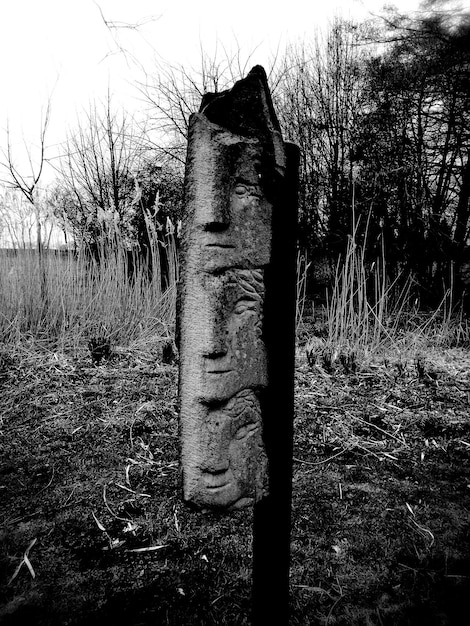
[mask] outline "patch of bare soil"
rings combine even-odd
[[[251,514],[245,510],[227,515],[205,514],[188,509],[181,503],[178,465],[177,366],[162,364],[155,353],[119,353],[96,367],[88,354],[78,358],[49,353],[16,354],[4,350],[0,356],[0,623],[51,625],[107,624],[234,625],[249,624],[251,575]],[[292,555],[292,625],[467,625],[468,619],[462,617],[470,592],[470,355],[457,349],[423,358],[419,363],[389,362],[361,369],[345,364],[328,372],[299,353],[297,370]]]

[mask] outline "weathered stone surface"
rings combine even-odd
[[[265,493],[267,485],[267,462],[262,439],[261,410],[258,396],[253,389],[243,389],[225,402],[215,405],[204,404],[194,405],[193,416],[197,421],[183,464],[185,474],[184,493],[186,500],[203,507],[241,507],[258,499]]]
[[[284,146],[272,106],[264,70],[256,67],[243,81],[239,81],[229,93],[207,95],[199,113],[191,117],[185,180],[186,205],[181,252],[181,273],[178,300],[178,314],[180,365],[180,425],[184,499],[202,507],[238,507],[260,500],[267,492],[267,462],[262,433],[263,397],[268,384],[266,347],[263,336],[265,292],[264,273],[271,260],[272,212],[279,177],[283,175],[285,164]]]
[[[188,226],[183,242],[187,263],[205,271],[218,271],[232,267],[245,268],[255,268],[268,264],[270,256],[271,205],[263,194],[260,186],[262,147],[256,140],[230,134],[224,129],[209,122],[203,114],[196,114],[191,118],[186,175],[186,211],[185,221]]]

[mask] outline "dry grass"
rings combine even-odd
[[[95,368],[88,354],[73,355],[14,346],[0,357],[1,416],[0,425],[0,517],[6,531],[0,531],[0,620],[6,623],[126,623],[216,626],[249,624],[251,572],[251,512],[241,511],[228,515],[202,514],[182,505],[180,492],[177,409],[177,366],[163,364],[150,350],[121,349],[114,358]],[[328,374],[322,366],[310,366],[300,350],[296,367],[293,527],[291,570],[292,625],[327,624],[341,626],[435,624],[433,616],[443,613],[453,625],[452,616],[468,597],[469,530],[469,356],[462,348],[428,353],[425,360],[394,360],[373,364],[354,373],[338,367]]]
[[[307,355],[311,362],[322,362],[327,372],[339,365],[349,372],[378,359],[397,358],[402,360],[415,359],[422,353],[434,348],[445,348],[470,345],[470,327],[461,310],[453,308],[453,284],[449,287],[441,303],[432,314],[422,314],[412,296],[413,279],[410,275],[405,281],[401,275],[391,282],[388,278],[384,252],[371,266],[367,263],[364,250],[357,242],[357,225],[349,240],[344,258],[339,259],[333,286],[327,294],[327,302],[321,313],[323,336],[312,336],[307,343]]]
[[[37,250],[3,250],[0,254],[0,338],[3,343],[11,345],[25,345],[32,341],[46,344],[61,350],[76,350],[93,338],[105,337],[112,345],[129,345],[149,342],[172,336],[174,326],[177,268],[174,234],[167,235],[163,256],[158,249],[163,247],[158,241],[156,231],[149,228],[150,249],[146,259],[142,259],[136,250],[130,250],[118,231],[104,236],[97,251],[92,255],[86,245],[77,246],[77,252],[71,251],[64,253],[47,249],[40,257]],[[166,285],[162,285],[161,259],[165,260],[168,270]]]
[[[464,624],[459,619],[468,591],[468,540],[464,532],[468,522],[468,452],[469,358],[467,350],[439,348],[417,359],[398,358],[367,364],[355,372],[347,371],[339,364],[328,373],[321,364],[310,365],[303,352],[299,350],[296,372],[296,425],[293,559],[299,564],[293,575],[294,596],[307,615],[319,624],[395,624]]]
[[[3,394],[0,418],[1,485],[0,514],[5,530],[0,535],[0,617],[11,623],[143,623],[219,625],[250,623],[251,518],[245,510],[226,516],[200,514],[182,505],[180,497],[176,369],[155,357],[155,344],[172,328],[174,291],[162,292],[160,280],[149,286],[147,268],[136,266],[134,282],[128,280],[127,256],[118,256],[119,245],[113,245],[96,264],[85,257],[52,260],[43,291],[32,255],[21,269],[22,276],[1,289],[22,307],[0,326],[8,343],[0,353],[0,386]],[[317,361],[299,354],[296,370],[293,522],[291,570],[292,625],[303,626],[313,623],[344,626],[434,624],[440,615],[451,624],[468,597],[470,444],[468,413],[470,400],[469,357],[464,349],[443,347],[469,335],[465,322],[451,314],[448,297],[435,315],[424,317],[410,307],[406,290],[396,299],[381,277],[372,301],[367,295],[362,251],[352,245],[348,271],[338,270],[338,290],[329,304],[328,326]],[[102,332],[128,347],[115,349],[115,358],[95,368],[85,351],[88,340]],[[299,281],[298,321],[304,304],[302,277]],[[56,348],[77,347],[72,356]]]

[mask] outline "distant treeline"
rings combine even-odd
[[[301,146],[299,247],[311,262],[310,286],[318,289],[319,276],[333,276],[337,260],[343,257],[353,232],[356,244],[365,249],[364,261],[372,266],[380,257],[390,282],[412,280],[412,293],[421,306],[436,306],[450,286],[459,300],[464,291],[469,257],[470,188],[470,12],[443,11],[444,3],[429,0],[413,17],[402,16],[391,10],[380,18],[360,25],[336,18],[326,33],[314,33],[300,44],[290,46],[267,68],[275,105],[285,137]],[[218,59],[202,54],[199,73],[184,67],[159,67],[140,89],[149,106],[149,121],[138,128],[126,114],[114,111],[110,97],[104,106],[94,105],[66,140],[55,183],[39,205],[30,193],[36,215],[53,216],[67,237],[98,251],[104,238],[118,230],[124,244],[146,259],[151,231],[164,247],[169,223],[174,230],[184,212],[183,183],[189,115],[198,109],[203,94],[228,88],[247,71],[250,61],[242,64],[240,54]]]

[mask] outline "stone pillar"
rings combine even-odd
[[[270,490],[270,462],[265,440],[266,422],[275,417],[266,413],[272,411],[272,396],[269,379],[271,347],[267,345],[265,326],[267,300],[275,307],[272,295],[266,293],[266,279],[272,263],[273,215],[282,213],[288,154],[292,148],[284,143],[273,107],[264,70],[258,65],[229,91],[205,95],[199,113],[191,116],[185,179],[185,213],[180,254],[180,280],[178,298],[178,339],[180,358],[179,385],[181,453],[184,500],[202,508],[231,509],[253,504],[266,498]]]

